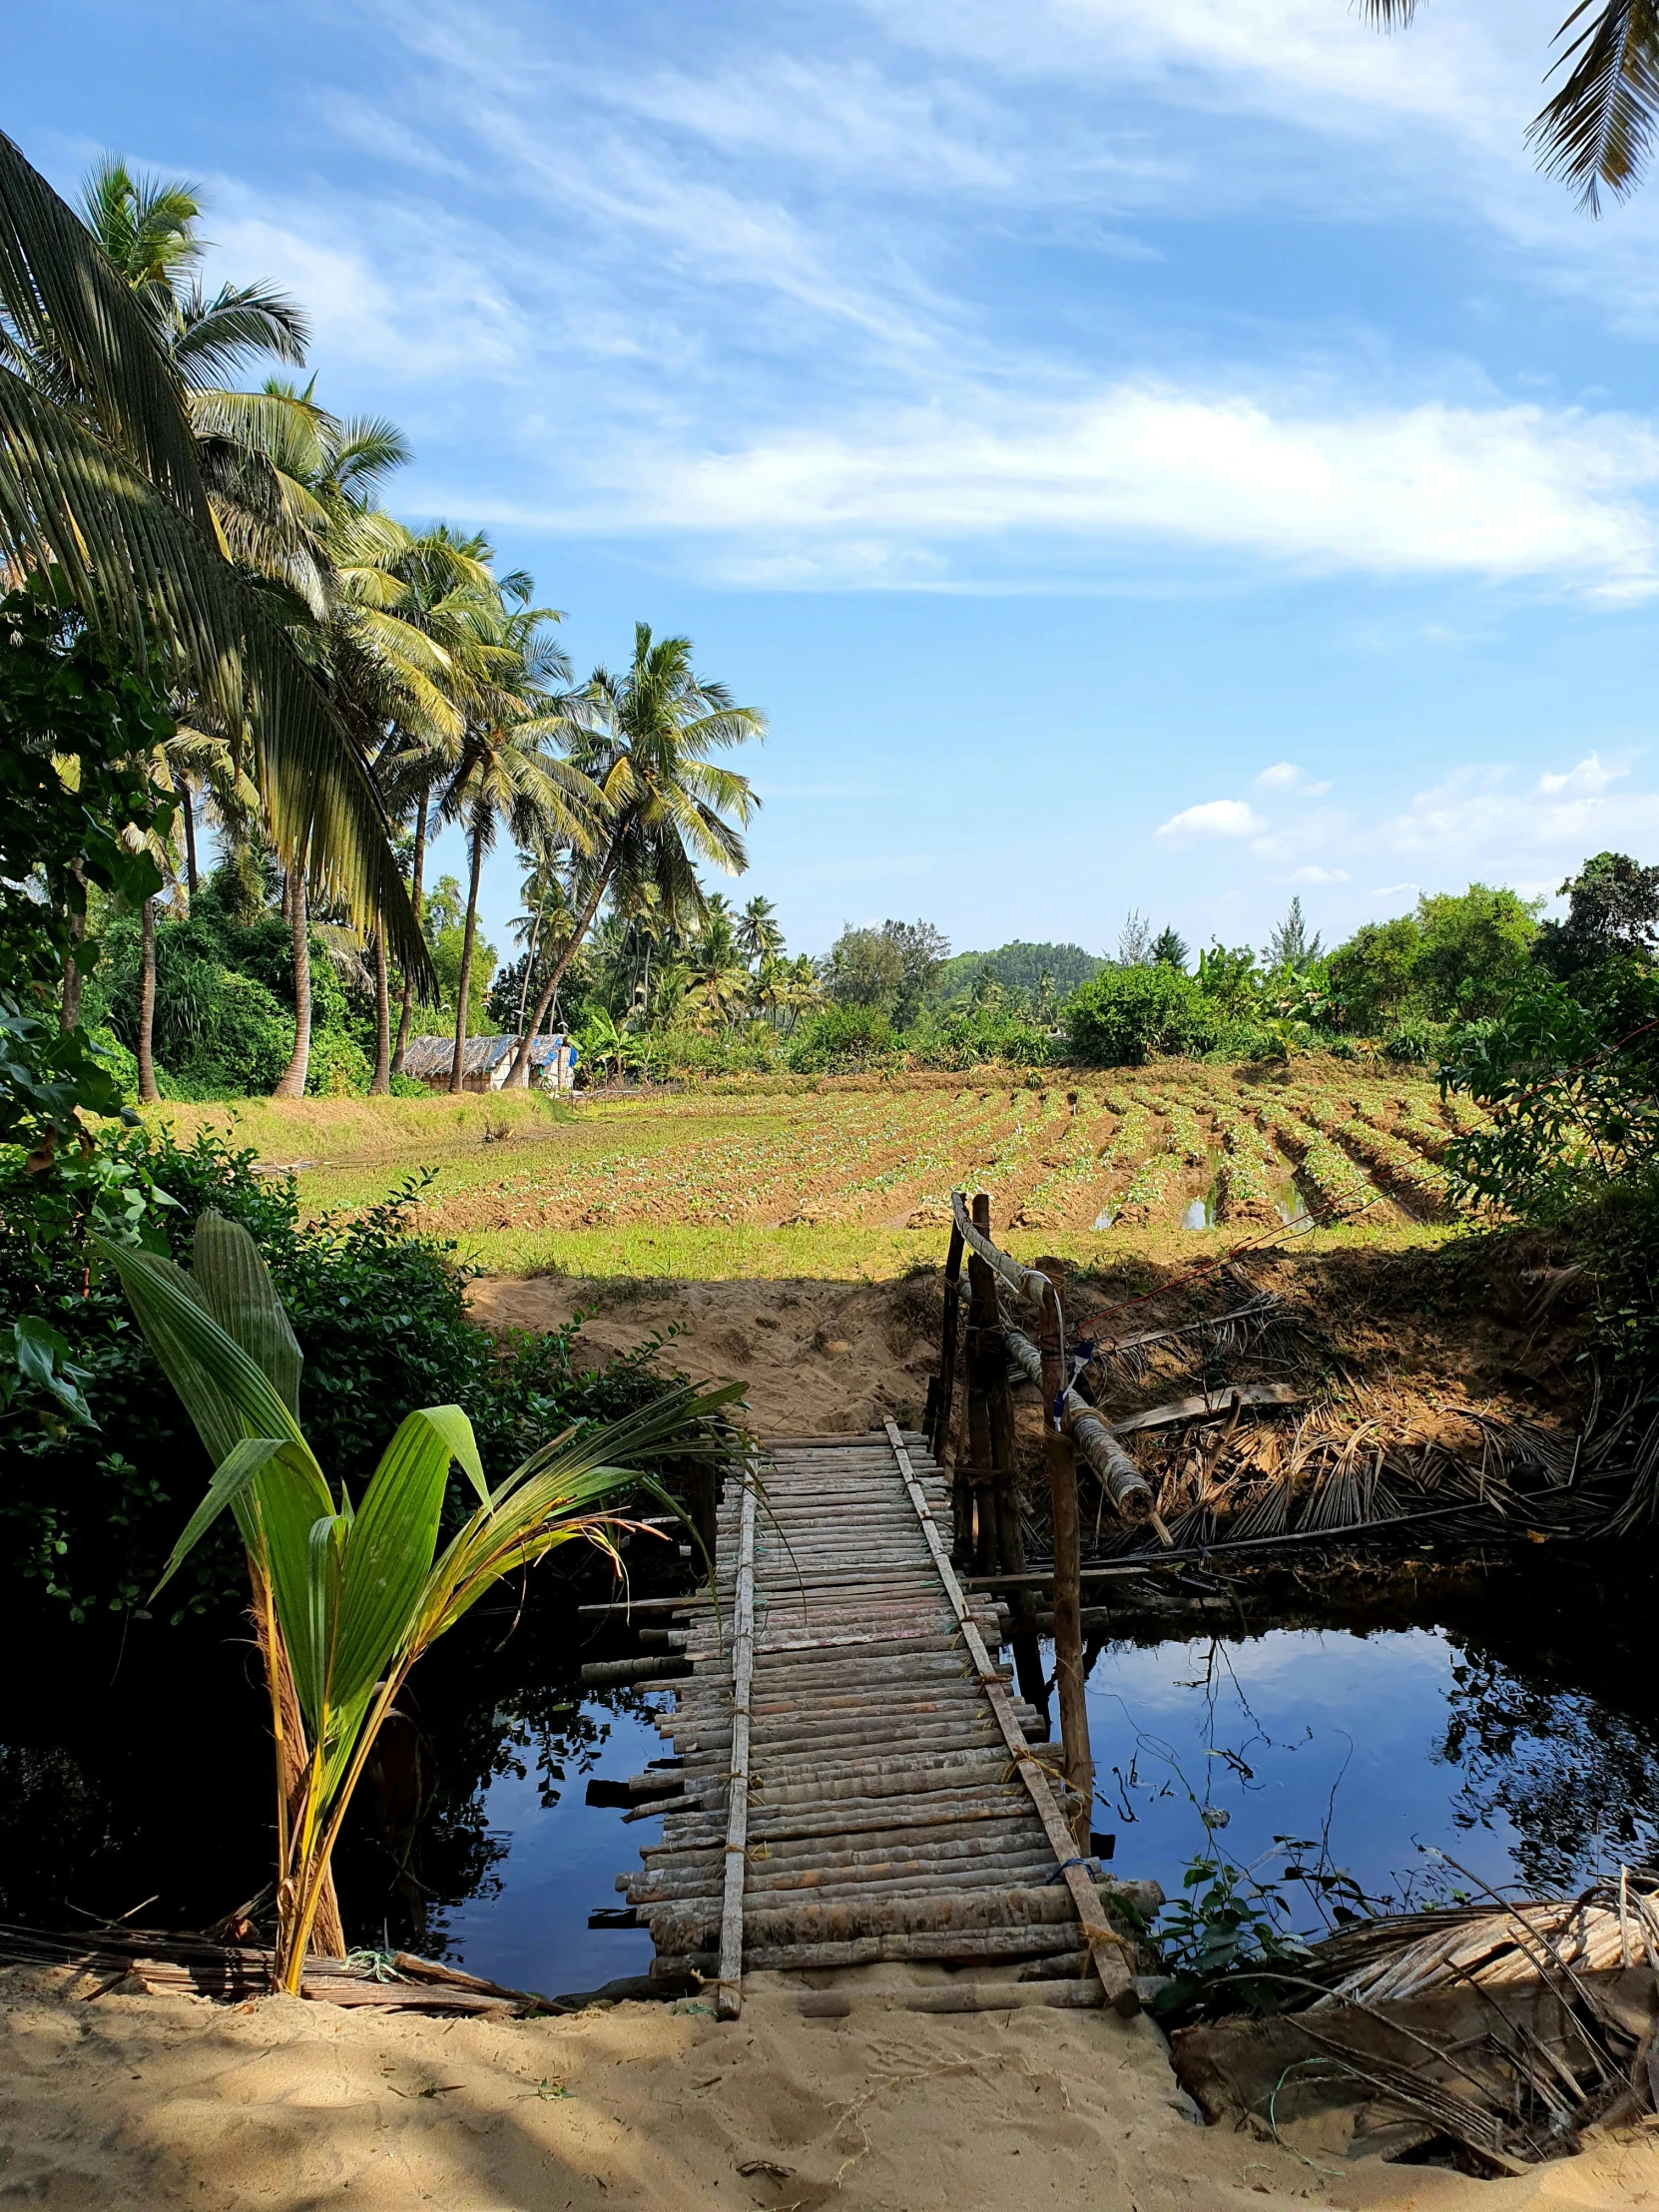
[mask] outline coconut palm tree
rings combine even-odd
[[[751,998],[755,979],[742,955],[729,903],[718,893],[708,898],[708,919],[693,960],[693,983],[688,999],[702,1017],[702,1025],[730,1029]]]
[[[399,432],[381,419],[335,420],[308,397],[272,386],[271,395],[292,403],[268,421],[260,449],[286,483],[298,487],[308,504],[307,556],[318,578],[323,607],[309,637],[316,670],[346,737],[365,765],[383,746],[393,720],[460,735],[462,714],[452,694],[457,678],[453,656],[420,621],[403,618],[408,589],[396,570],[413,555],[415,539],[376,504],[379,485],[408,455]],[[289,862],[286,893],[294,972],[295,1044],[275,1095],[298,1097],[305,1087],[310,1047],[310,909],[307,854]],[[385,958],[382,938],[376,944],[377,983]]]
[[[785,951],[785,935],[777,920],[774,902],[758,894],[746,903],[737,922],[736,937],[739,948],[747,960],[758,966],[780,959]]]
[[[701,919],[708,906],[694,863],[705,859],[736,875],[748,864],[745,844],[729,816],[746,825],[758,803],[747,778],[708,758],[765,735],[765,718],[756,710],[736,706],[728,689],[693,673],[691,640],[677,636],[654,642],[649,625],[636,624],[634,658],[621,677],[599,668],[572,711],[581,726],[570,756],[604,796],[604,838],[579,876],[583,903],[576,925],[562,945],[508,1073],[509,1085],[526,1082],[531,1042],[606,893],[616,887],[630,909],[654,892],[662,921],[670,927]]]
[[[1557,89],[1529,127],[1527,137],[1544,171],[1572,185],[1587,213],[1598,214],[1603,189],[1622,199],[1642,181],[1659,117],[1659,0],[1577,0],[1555,36],[1561,52],[1551,74],[1564,73]],[[1383,31],[1406,27],[1415,16],[1417,0],[1366,0],[1366,13]]]
[[[303,853],[318,889],[342,902],[364,930],[379,918],[423,978],[431,967],[407,904],[372,782],[270,597],[236,561],[220,524],[178,363],[158,334],[155,297],[175,285],[187,216],[165,191],[149,195],[134,254],[143,274],[137,289],[11,139],[0,134],[0,566],[17,575],[49,575],[60,597],[77,607],[111,656],[161,671],[171,687],[208,703],[212,724],[248,744],[268,833],[288,862]],[[234,327],[280,320],[270,294],[201,302],[222,309],[213,346],[203,339],[198,361],[223,360]]]
[[[469,877],[449,1088],[463,1090],[468,1005],[482,862],[503,821],[520,845],[566,844],[579,853],[590,853],[598,835],[602,797],[587,775],[556,750],[570,731],[568,701],[553,688],[569,679],[569,663],[550,633],[558,612],[522,604],[501,608],[490,639],[506,664],[492,676],[486,693],[468,719],[465,746],[440,803],[445,818],[465,823],[469,857]]]
[[[490,641],[503,593],[529,596],[529,579],[516,572],[498,580],[493,572],[494,551],[480,533],[461,537],[441,522],[418,534],[393,569],[404,592],[397,609],[399,619],[426,631],[447,653],[451,670],[443,690],[454,711],[452,722],[429,714],[393,717],[392,743],[382,751],[376,773],[391,819],[412,824],[409,889],[413,912],[420,919],[424,890],[424,865],[428,841],[438,825],[434,804],[446,780],[455,772],[465,740],[467,702],[479,700],[500,661]],[[378,1063],[370,1090],[389,1090],[389,1075],[403,1068],[416,991],[415,973],[404,971],[396,1042],[383,1078]]]

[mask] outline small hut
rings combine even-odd
[[[513,1035],[468,1038],[463,1061],[463,1088],[474,1093],[500,1091],[505,1085],[519,1039]],[[538,1035],[532,1040],[528,1075],[531,1085],[544,1090],[566,1091],[573,1090],[578,1050],[564,1034]],[[410,1041],[404,1057],[404,1071],[435,1090],[448,1089],[454,1054],[454,1037],[422,1036]]]

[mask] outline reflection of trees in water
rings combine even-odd
[[[1452,1664],[1448,1724],[1438,1755],[1465,1774],[1454,1803],[1457,1825],[1468,1828],[1506,1820],[1517,1833],[1513,1851],[1519,1877],[1529,1889],[1571,1891],[1598,1870],[1623,1863],[1652,1863],[1659,1854],[1659,1751],[1651,1729],[1618,1713],[1584,1692],[1526,1680],[1488,1652],[1462,1650]]]
[[[566,1604],[479,1612],[424,1662],[412,1680],[411,1717],[418,1731],[418,1752],[404,1767],[396,1786],[347,1837],[339,1866],[342,1903],[348,1922],[401,1944],[417,1940],[426,1955],[443,1956],[448,1940],[447,1912],[463,1903],[500,1897],[510,1839],[488,1825],[486,1793],[497,1782],[533,1780],[538,1802],[546,1811],[558,1806],[565,1790],[594,1771],[615,1713],[640,1709],[645,1701],[635,1691],[582,1692],[579,1667],[592,1651],[576,1644]]]

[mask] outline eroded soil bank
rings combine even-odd
[[[633,2003],[559,2019],[438,2021],[274,1998],[231,2009],[187,1997],[89,1997],[61,1979],[13,1970],[1,1976],[0,2195],[69,2212],[127,2206],[304,2212],[328,2202],[395,2212],[430,2202],[453,2212],[702,2212],[737,2207],[862,2212],[1001,2212],[1052,2205],[1129,2212],[1237,2206],[1399,2207],[1419,2212],[1659,2204],[1659,2144],[1638,2132],[1515,2179],[1479,2182],[1452,2172],[1301,2151],[1183,2118],[1154,2031],[1093,2014],[1024,2011],[951,2017],[867,2010],[836,2020],[803,2020],[788,1994],[754,1991],[738,2024],[720,2027],[703,2011]]]
[[[1582,1281],[1563,1255],[1537,1234],[1479,1239],[1437,1251],[1318,1252],[1297,1243],[1245,1256],[1231,1275],[1193,1276],[1189,1269],[1134,1254],[1112,1270],[1072,1277],[1067,1304],[1071,1325],[1103,1340],[1181,1322],[1258,1292],[1272,1292],[1306,1323],[1309,1351],[1323,1351],[1332,1379],[1387,1386],[1423,1407],[1478,1405],[1500,1414],[1571,1423],[1586,1393]],[[812,1279],[743,1281],[585,1280],[564,1275],[484,1276],[471,1289],[472,1312],[486,1330],[547,1330],[587,1312],[580,1340],[591,1356],[625,1350],[650,1333],[678,1330],[665,1360],[700,1381],[746,1379],[754,1426],[761,1435],[862,1431],[888,1413],[901,1420],[919,1412],[938,1355],[943,1272],[929,1268],[873,1284]]]

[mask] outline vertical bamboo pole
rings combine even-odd
[[[1018,1465],[1013,1406],[1004,1344],[1000,1341],[987,1354],[988,1380],[987,1396],[1001,1572],[1016,1575],[1025,1573],[1026,1565],[1020,1509]],[[1049,1695],[1044,1673],[1031,1593],[1016,1586],[1010,1594],[1011,1643],[1021,1697],[1048,1720]]]
[[[958,1344],[958,1325],[960,1298],[960,1271],[964,1242],[959,1229],[952,1225],[944,1273],[944,1303],[940,1362],[932,1424],[928,1439],[933,1456],[942,1463],[942,1452],[951,1432],[951,1416]]]
[[[1044,1453],[1049,1482],[1053,1534],[1055,1671],[1067,1781],[1082,1799],[1072,1823],[1080,1854],[1088,1854],[1093,1805],[1093,1767],[1089,1739],[1080,1615],[1080,1543],[1078,1494],[1075,1460],[1061,1421],[1065,1382],[1060,1262],[1042,1259],[1036,1265],[1049,1282],[1049,1296],[1043,1300],[1041,1338]]]
[[[968,1275],[972,1303],[967,1352],[968,1432],[974,1509],[974,1543],[972,1555],[975,1573],[988,1574],[997,1570],[997,1527],[993,1492],[992,1457],[986,1389],[987,1336],[997,1328],[998,1314],[994,1274],[979,1254],[969,1252]],[[990,1234],[990,1200],[982,1191],[972,1198],[972,1218],[975,1229],[988,1238]]]

